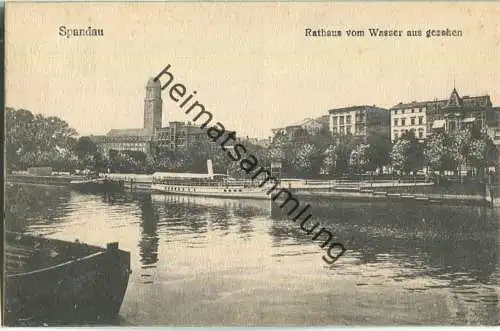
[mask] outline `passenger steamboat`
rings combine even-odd
[[[227,175],[221,174],[214,174],[213,171],[211,160],[207,160],[208,173],[179,173],[157,172],[153,174],[151,189],[151,193],[160,193],[180,195],[201,196],[207,197],[232,198],[268,199],[267,188],[256,185],[250,181],[236,180]]]

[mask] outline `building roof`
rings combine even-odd
[[[469,96],[460,97],[456,89],[454,88],[451,94],[449,99],[428,101],[420,101],[418,102],[414,101],[410,103],[400,103],[392,107],[391,109],[400,109],[412,107],[422,107],[427,106],[430,104],[440,104],[446,108],[465,108],[490,107],[492,106],[489,95],[469,97]]]
[[[458,93],[455,88],[454,88],[447,103],[446,107],[462,107],[463,105],[463,104],[462,100],[458,94]]]
[[[358,110],[373,109],[386,110],[386,109],[378,107],[374,106],[376,105],[369,106],[371,105],[360,105],[356,106],[352,106],[340,108],[331,109],[328,111],[329,113],[330,114],[338,112],[356,111]]]
[[[390,108],[393,109],[399,109],[411,107],[422,107],[432,102],[436,102],[437,100],[435,101],[425,101],[419,102],[413,101],[409,103],[404,103],[400,102],[400,103]],[[441,102],[443,101],[441,100],[440,100]]]
[[[105,141],[107,137],[106,135],[91,135],[90,134],[89,139],[95,143],[100,143]]]
[[[323,115],[323,116],[316,118],[306,118],[298,122],[282,127],[270,129],[274,133],[284,130],[288,129],[292,129],[301,127],[302,128],[305,126],[309,125],[314,124],[318,126],[328,125],[329,123],[329,115]]]
[[[155,82],[154,77],[151,77],[148,81],[146,86],[147,88],[152,87],[162,88],[161,87],[161,83],[159,79],[158,78]]]
[[[490,98],[488,95],[483,95],[485,96],[481,96],[471,97],[465,96],[461,99],[462,103],[465,108],[482,107],[490,107],[492,106]]]
[[[287,126],[287,127],[292,126],[301,126],[313,123],[315,123],[319,125],[321,124],[317,119],[307,118],[305,118],[305,119],[293,124]]]
[[[329,124],[330,116],[328,115],[324,115],[315,119],[316,121],[322,124],[327,124],[327,125]]]
[[[152,135],[150,131],[146,129],[142,128],[134,128],[130,129],[111,129],[107,134],[108,137],[119,137],[128,136],[143,137],[150,136]]]

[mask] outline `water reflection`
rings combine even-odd
[[[69,205],[72,196],[71,191],[63,187],[31,185],[24,185],[7,183],[5,189],[4,222],[6,230],[18,232],[28,232],[28,227],[35,225],[42,226],[62,222],[64,218],[70,211]]]
[[[133,265],[141,270],[133,274],[122,313],[134,324],[190,324],[196,321],[222,323],[233,315],[237,324],[258,320],[277,323],[281,312],[290,320],[315,322],[315,317],[327,324],[342,324],[325,304],[340,301],[336,294],[354,298],[352,303],[339,304],[334,311],[350,310],[351,324],[367,324],[361,307],[367,299],[379,310],[382,324],[396,323],[391,317],[392,311],[404,311],[399,323],[418,321],[453,324],[498,324],[500,320],[498,307],[499,259],[499,211],[480,207],[452,206],[419,206],[400,203],[360,203],[319,201],[312,204],[312,217],[335,235],[334,240],[344,244],[349,251],[331,267],[322,261],[321,239],[315,242],[293,221],[270,217],[268,201],[237,200],[134,193],[82,194],[66,188],[30,185],[6,186],[5,228],[17,231],[93,239],[102,236],[103,243],[120,235],[120,245],[131,251]],[[196,313],[223,309],[225,296],[237,298],[228,305],[239,311],[250,310],[248,320],[237,314],[207,314],[202,318]],[[442,302],[444,314],[436,318],[434,308],[424,308],[428,319],[420,320],[418,308],[425,300]],[[394,305],[374,302],[380,298],[394,297],[397,289],[403,293]],[[297,300],[304,300],[313,307],[303,312],[295,306]],[[410,297],[416,300],[414,308],[403,307],[402,300]],[[267,301],[270,291],[280,304],[275,306]],[[277,309],[270,313],[258,310],[261,305],[265,309]],[[415,299],[428,294],[431,299]],[[248,290],[248,296],[236,294]]]
[[[152,201],[150,195],[144,195],[139,198],[138,202],[141,212],[141,238],[139,243],[142,266],[147,266],[155,264],[158,260],[158,247],[159,239],[157,231],[159,216],[157,209],[153,207]]]
[[[485,282],[495,269],[498,258],[497,244],[498,240],[497,224],[494,210],[483,207],[441,206],[428,206],[421,208],[405,204],[388,204],[380,203],[365,205],[345,203],[334,207],[327,204],[321,204],[314,207],[314,216],[318,219],[342,240],[349,249],[361,253],[362,263],[376,262],[382,254],[388,254],[393,258],[403,261],[415,260],[427,266],[425,272],[434,276],[461,273],[468,274],[477,281]]]
[[[240,200],[192,197],[186,196],[164,195],[153,194],[151,197],[153,201],[153,208],[157,208],[162,215],[168,214],[168,217],[164,217],[162,224],[163,227],[168,228],[173,232],[179,231],[183,232],[188,231],[193,233],[202,234],[210,230],[228,232],[236,224],[239,228],[238,232],[246,237],[250,235],[253,229],[250,219],[260,215],[268,215],[268,203],[250,200]]]
[[[333,240],[342,242],[349,250],[351,257],[355,257],[354,262],[348,258],[338,261],[337,265],[352,262],[357,265],[381,265],[394,264],[401,266],[392,277],[395,281],[410,284],[407,288],[412,291],[425,291],[435,288],[450,288],[453,295],[447,304],[455,311],[457,324],[500,323],[498,285],[500,280],[499,267],[499,219],[498,210],[481,207],[453,206],[426,206],[422,208],[407,204],[369,203],[329,203],[325,201],[313,203],[313,217],[336,236]],[[280,218],[274,220],[269,232],[274,238],[275,245],[290,245],[290,240],[299,245],[306,245],[315,234],[307,235],[296,223]],[[422,278],[434,279],[430,282],[421,282]],[[323,241],[318,240],[318,251]],[[347,275],[351,270],[344,271]]]
[[[487,282],[497,266],[498,256],[498,217],[496,210],[483,207],[447,206],[426,206],[422,208],[402,203],[333,203],[323,202],[311,203],[313,216],[308,224],[309,229],[317,221],[327,229],[335,235],[332,241],[342,242],[349,251],[357,253],[358,263],[362,264],[379,262],[382,256],[416,267],[424,265],[426,274],[438,277],[445,277],[456,274],[467,274],[476,281]],[[309,235],[300,228],[300,223],[281,218],[274,218],[269,232],[275,245],[290,245],[292,240],[297,245],[307,244],[318,230]],[[419,274],[412,272],[407,277],[418,277]],[[316,241],[319,247],[323,242],[322,237]]]

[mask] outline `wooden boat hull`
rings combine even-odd
[[[127,288],[130,271],[130,253],[118,249],[117,244],[106,249],[89,246],[95,253],[53,266],[25,273],[7,275],[5,281],[5,323],[15,325],[30,320],[47,322],[68,323],[84,322],[89,323],[110,321],[115,318],[119,311]],[[72,249],[77,249],[80,244],[57,241]],[[45,243],[50,239],[36,238]]]

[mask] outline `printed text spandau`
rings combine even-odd
[[[83,28],[68,27],[63,25],[59,26],[58,30],[59,32],[59,36],[64,37],[68,39],[74,37],[100,37],[104,36],[104,30],[101,28],[95,28],[90,26]]]

